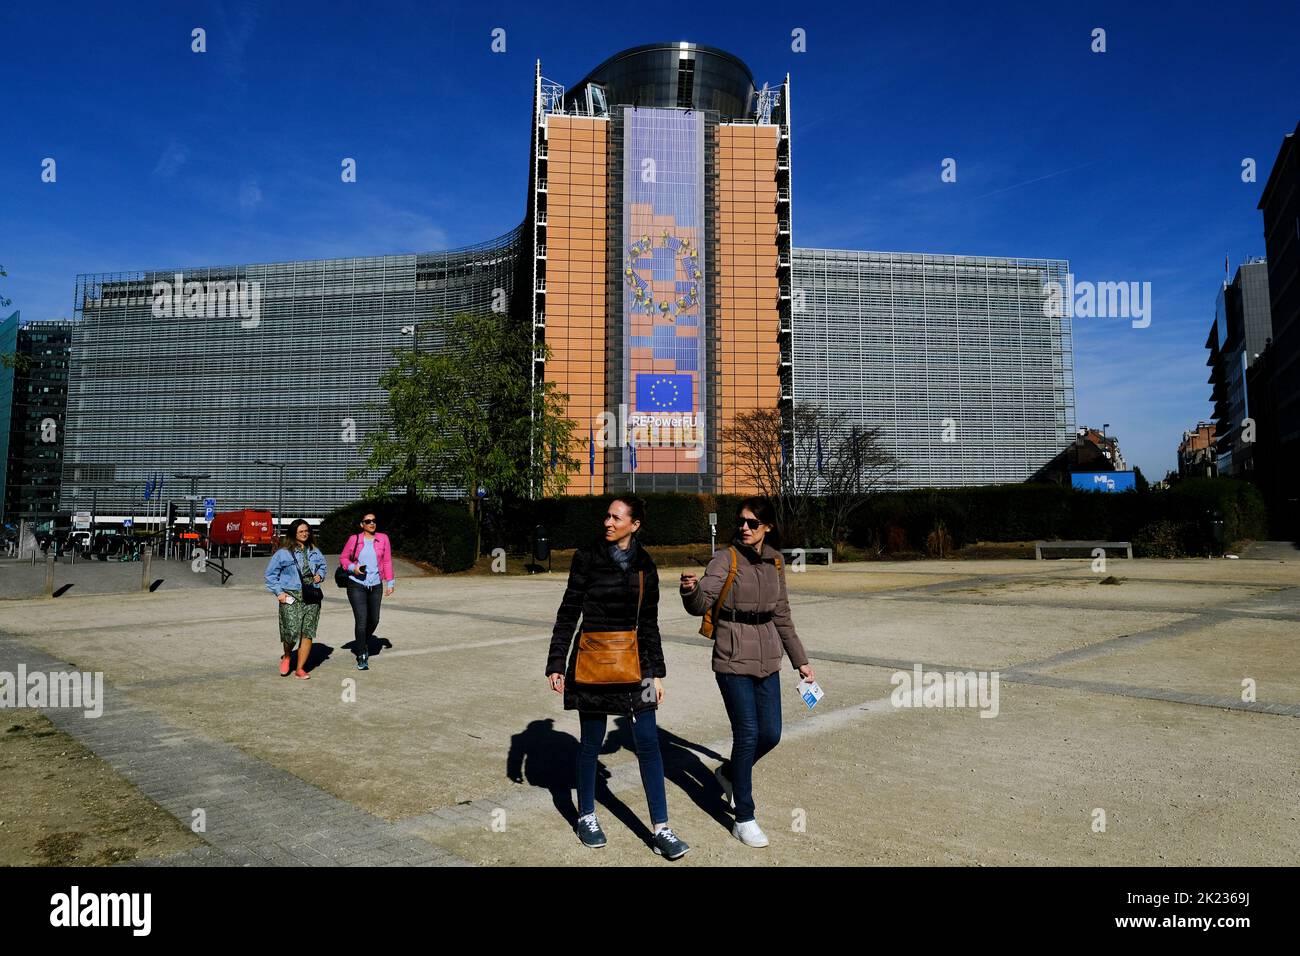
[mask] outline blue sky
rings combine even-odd
[[[0,289],[28,319],[70,316],[76,273],[423,251],[471,243],[501,234],[520,222],[524,202],[532,68],[539,57],[547,77],[571,85],[612,52],[644,42],[687,39],[728,49],[747,62],[760,82],[793,74],[794,241],[800,246],[1068,259],[1078,280],[1152,282],[1152,322],[1139,330],[1124,319],[1075,319],[1078,422],[1110,426],[1130,460],[1155,479],[1172,467],[1181,431],[1210,414],[1204,345],[1226,254],[1234,264],[1264,252],[1258,197],[1282,138],[1300,119],[1300,15],[1295,4],[1071,4],[763,4],[376,3],[174,3],[9,5],[0,15],[4,150],[0,150]],[[341,158],[357,159],[357,183],[340,182]],[[208,53],[191,53],[192,28],[206,29]],[[1258,162],[1258,183],[1242,183],[1242,159]],[[43,158],[57,161],[57,183],[41,183]],[[940,163],[957,160],[957,182],[940,182]],[[506,30],[506,53],[492,53],[491,31]],[[1090,51],[1096,27],[1106,29],[1106,53]],[[794,29],[806,30],[807,52],[790,49]]]

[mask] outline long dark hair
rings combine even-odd
[[[281,547],[291,552],[297,548],[298,544],[296,537],[297,528],[301,525],[307,525],[310,534],[304,546],[308,551],[316,546],[314,531],[307,520],[299,518],[289,524],[287,531],[281,539]]]
[[[742,512],[748,510],[763,524],[770,526],[771,530],[766,533],[764,539],[764,544],[769,545],[779,552],[782,546],[781,536],[775,509],[769,498],[756,496],[744,499],[737,505],[736,514],[737,529],[733,540],[737,543],[743,543],[739,528]]]

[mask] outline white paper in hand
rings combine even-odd
[[[824,696],[824,692],[815,680],[811,681],[801,680],[796,687],[796,691],[811,711]]]

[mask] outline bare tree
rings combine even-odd
[[[858,426],[845,412],[829,410],[819,405],[798,404],[793,411],[792,429],[788,430],[779,408],[757,409],[740,414],[721,432],[732,471],[738,478],[775,502],[780,522],[794,535],[802,535],[809,544],[827,544],[839,551],[850,517],[902,463],[885,449],[880,429]]]

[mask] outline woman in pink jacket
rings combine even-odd
[[[391,555],[391,546],[387,535],[377,532],[377,520],[374,512],[367,512],[360,521],[360,531],[349,538],[341,552],[341,565],[349,571],[347,594],[354,615],[355,629],[354,651],[358,670],[368,670],[369,642],[379,624],[381,596],[392,596],[395,584]]]

